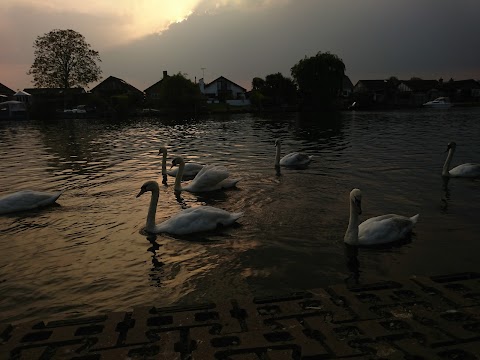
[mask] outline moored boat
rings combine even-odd
[[[439,97],[431,101],[429,101],[423,104],[423,107],[430,108],[435,108],[444,109],[452,107],[453,105],[450,101],[448,97]]]

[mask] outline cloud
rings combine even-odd
[[[98,19],[103,20],[103,24],[99,22],[93,24],[97,30],[104,30],[104,38],[108,33],[108,41],[113,44],[124,43],[151,34],[164,32],[173,24],[184,21],[195,12],[212,14],[221,9],[230,8],[258,10],[257,9],[289,2],[286,0],[228,0],[181,0],[171,1],[149,0],[117,0],[113,2],[109,0],[88,0],[76,1],[54,0],[4,0],[3,6],[5,10],[17,14],[26,9],[28,13],[42,14],[42,18],[51,18],[54,24],[66,23],[62,19],[67,20],[71,24],[75,25],[92,23],[87,19]]]
[[[81,33],[102,58],[101,66],[105,77],[111,75],[122,78],[143,90],[161,78],[162,71],[187,73],[192,80],[202,76],[204,67],[207,82],[223,75],[248,89],[252,78],[279,72],[290,77],[290,68],[303,57],[330,50],[344,60],[347,73],[354,82],[362,78],[386,78],[393,75],[402,78],[417,76],[425,78],[465,78],[469,77],[480,78],[480,48],[473,43],[477,32],[480,7],[478,0],[460,0],[449,2],[405,0],[392,2],[381,0],[182,0],[173,1],[155,0],[83,0],[79,2],[60,0],[3,0],[0,16],[0,42],[6,51],[0,52],[0,82],[10,79],[26,79],[25,73],[33,61],[33,43],[36,37],[54,29],[70,28]]]

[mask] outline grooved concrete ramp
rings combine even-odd
[[[463,273],[433,277],[421,277],[350,287],[339,285],[297,293],[261,298],[241,298],[181,307],[158,308],[153,306],[135,308],[130,312],[116,312],[88,318],[60,321],[26,323],[14,326],[0,325],[0,359],[54,359],[89,360],[120,359],[225,359],[235,360],[346,359],[480,359],[480,273]]]

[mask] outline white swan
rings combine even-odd
[[[195,192],[205,192],[212,191],[234,187],[241,179],[229,179],[229,173],[225,166],[219,165],[206,165],[200,170],[192,181],[187,186],[182,186],[181,181],[185,167],[185,163],[181,157],[177,157],[172,162],[172,166],[180,166],[175,180],[174,191],[178,193],[182,191]]]
[[[279,138],[275,142],[276,150],[275,167],[282,166],[292,166],[290,167],[299,166],[303,166],[308,164],[312,160],[313,156],[300,152],[293,152],[286,155],[280,159],[281,153],[281,142]]]
[[[404,238],[410,233],[417,222],[419,213],[411,217],[407,217],[395,214],[389,214],[370,218],[366,220],[359,225],[359,221],[358,216],[362,213],[361,206],[362,192],[358,189],[353,189],[350,193],[350,215],[348,227],[344,237],[344,242],[350,245],[370,245],[383,244],[400,240]]]
[[[456,148],[456,142],[449,142],[447,148],[448,154],[442,170],[442,176],[457,177],[480,177],[480,164],[472,163],[465,163],[457,166],[449,171],[451,161]]]
[[[202,169],[204,165],[198,163],[190,162],[185,163],[185,167],[184,171],[183,178],[189,179],[195,177],[198,172]],[[167,150],[165,146],[160,147],[158,155],[162,155],[162,174],[163,176],[167,175],[175,177],[178,171],[178,167],[173,169],[167,170],[166,168],[166,164]]]
[[[57,192],[44,192],[28,190],[23,190],[0,197],[0,214],[4,214],[8,213],[34,209],[47,206],[54,203],[58,199],[62,193],[61,191]]]
[[[167,233],[175,235],[183,235],[216,229],[219,225],[226,226],[231,225],[244,214],[241,212],[233,213],[217,208],[209,206],[200,206],[184,210],[178,213],[167,220],[159,224],[155,224],[155,218],[159,195],[159,184],[155,181],[148,181],[143,184],[137,197],[148,191],[152,192],[146,223],[146,231],[152,233]]]

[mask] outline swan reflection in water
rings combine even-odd
[[[446,176],[443,176],[442,179],[443,184],[442,185],[442,189],[444,193],[445,196],[441,199],[442,203],[441,208],[442,213],[448,213],[448,207],[450,199],[450,191],[448,187],[448,184],[450,180],[450,177]]]
[[[355,284],[359,284],[360,274],[360,264],[358,258],[359,248],[355,245],[351,245],[347,243],[344,243],[344,251],[346,264],[349,275],[345,280],[346,284],[348,285],[352,283]]]
[[[377,255],[386,252],[390,252],[403,246],[412,243],[415,238],[415,234],[411,232],[408,236],[393,242],[381,244],[369,245],[352,245],[344,242],[344,248],[345,262],[348,273],[348,277],[344,280],[347,286],[360,284],[360,276],[361,274],[359,256],[360,251]]]
[[[151,261],[152,263],[152,267],[150,270],[149,276],[156,286],[161,286],[161,274],[162,268],[165,264],[157,258],[157,250],[159,250],[162,245],[161,245],[156,242],[157,236],[156,234],[150,234],[146,237],[151,245],[147,250],[147,251],[152,253],[152,257]]]

